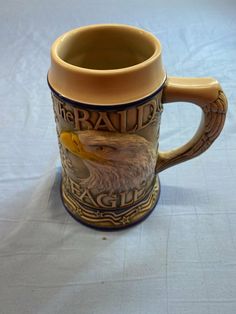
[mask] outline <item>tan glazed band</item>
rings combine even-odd
[[[48,81],[51,87],[58,93],[64,97],[81,103],[99,105],[117,105],[137,101],[152,94],[162,86],[166,77],[161,58],[161,45],[157,38],[150,33],[142,30],[138,28],[126,25],[110,24],[101,24],[82,27],[68,32],[59,37],[53,44],[51,50],[51,66],[48,73]],[[76,54],[76,49],[85,51],[92,48],[91,44],[94,45],[93,49],[100,45],[109,50],[110,45],[114,51],[117,45],[117,55],[122,54],[123,50],[132,49],[138,53],[139,49],[144,56],[140,63],[125,67],[106,69],[97,69],[82,67],[74,64],[68,60],[71,52],[70,49],[74,49]],[[124,43],[124,48],[120,45]]]

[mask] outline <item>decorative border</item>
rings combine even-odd
[[[146,198],[137,204],[123,210],[114,210],[106,211],[89,209],[82,204],[75,201],[70,194],[66,192],[64,186],[63,182],[61,182],[61,195],[63,203],[66,209],[71,215],[73,218],[82,223],[93,228],[110,231],[120,229],[126,228],[136,224],[142,221],[151,213],[159,199],[160,193],[160,184],[158,176],[157,179],[151,191]]]
[[[139,100],[132,102],[121,104],[107,105],[85,104],[87,103],[78,102],[63,96],[52,87],[49,82],[48,75],[47,77],[47,82],[49,87],[55,96],[63,101],[68,103],[74,107],[78,108],[91,110],[94,111],[117,111],[127,109],[141,105],[149,101],[150,100],[159,93],[161,92],[164,87],[165,83],[166,83],[167,77],[166,76],[163,82],[157,90],[150,95],[143,98]]]

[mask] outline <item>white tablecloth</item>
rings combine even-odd
[[[0,0],[0,9],[0,177],[0,314],[52,314],[56,313],[103,314],[200,314],[236,314],[236,169],[235,165],[236,149],[236,17],[236,2],[196,1],[183,2],[127,0],[76,0],[62,1],[36,0],[6,1]],[[49,50],[51,44],[57,36],[70,29],[93,23],[124,23],[134,25],[150,31],[160,38],[163,48],[163,58],[168,74],[178,76],[213,76],[219,80],[229,100],[229,110],[225,127],[221,136],[205,154],[193,160],[167,170],[161,174],[162,191],[160,200],[155,210],[147,220],[133,228],[118,232],[102,232],[93,230],[74,221],[63,208],[59,195],[60,163],[51,100],[45,77],[50,63]],[[184,143],[195,131],[200,119],[200,110],[195,106],[183,103],[165,105],[161,129],[161,148],[166,149]]]

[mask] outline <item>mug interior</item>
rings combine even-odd
[[[149,36],[147,32],[130,27],[118,27],[112,26],[106,27],[102,26],[100,27],[90,28],[67,34],[57,47],[57,56],[67,63],[79,67],[88,69],[103,70],[109,70],[125,68],[133,66],[143,62],[150,58],[156,51],[157,47],[152,37]]]

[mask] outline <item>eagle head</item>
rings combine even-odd
[[[88,130],[84,131],[65,131],[60,133],[60,140],[63,146],[73,154],[81,158],[87,166],[90,172],[90,178],[86,179],[86,185],[90,180],[90,185],[97,186],[97,188],[102,187],[107,180],[104,189],[109,189],[121,191],[133,188],[140,188],[149,178],[153,177],[155,171],[156,157],[156,152],[151,142],[147,141],[144,137],[134,134],[123,133],[92,130]]]

